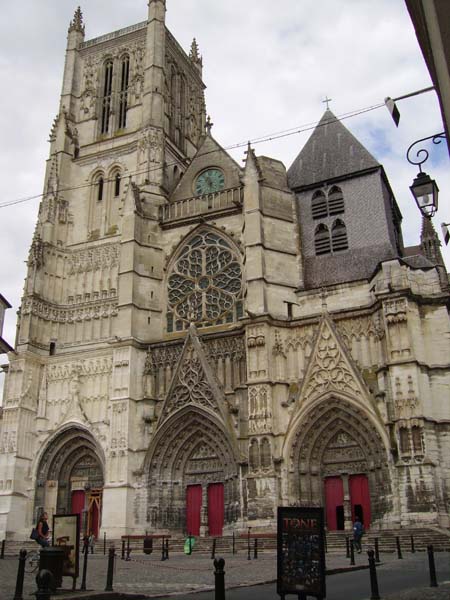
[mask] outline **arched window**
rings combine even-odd
[[[103,93],[102,100],[101,123],[101,133],[104,134],[108,133],[109,129],[109,124],[111,112],[112,98],[113,70],[113,60],[108,60],[104,66]]]
[[[416,454],[423,454],[424,451],[423,446],[422,430],[421,427],[417,426],[413,426],[411,430],[412,436],[412,440],[414,452]]]
[[[114,178],[114,197],[118,197],[120,195],[121,181],[121,177],[120,173],[116,173],[115,177]]]
[[[316,255],[329,254],[331,251],[330,235],[327,225],[321,224],[316,227],[314,239],[315,247],[315,251]]]
[[[328,212],[330,216],[336,215],[344,212],[344,199],[342,191],[339,187],[333,186],[329,192],[328,197]]]
[[[332,240],[332,248],[333,252],[343,251],[348,249],[348,240],[347,236],[346,227],[343,221],[338,218],[334,223],[332,227],[332,232],[331,236]]]
[[[104,184],[104,180],[102,176],[100,176],[97,181],[97,199],[98,201],[102,201],[103,200]]]
[[[271,448],[269,440],[267,438],[263,438],[261,442],[260,451],[261,468],[266,469],[270,469],[272,461],[271,460]]]
[[[236,321],[242,313],[242,273],[240,256],[229,241],[214,231],[205,229],[197,232],[183,245],[171,267],[168,278],[168,307],[175,323],[175,330],[181,330],[193,322],[200,326],[214,325]]]
[[[119,110],[118,129],[122,129],[126,127],[127,119],[128,97],[129,76],[130,66],[130,60],[128,55],[125,55],[121,61],[121,82],[119,96]]]
[[[328,216],[327,205],[327,201],[325,195],[321,190],[316,190],[313,195],[311,203],[312,217],[314,219],[322,218]]]
[[[400,443],[400,451],[405,454],[409,454],[410,452],[410,443],[409,432],[407,428],[405,427],[401,427],[399,431]]]
[[[259,453],[259,445],[257,440],[256,439],[252,439],[250,444],[249,451],[249,463],[250,469],[254,471],[259,469],[260,464]]]

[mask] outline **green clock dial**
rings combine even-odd
[[[195,191],[196,195],[200,195],[212,193],[217,192],[223,189],[225,185],[224,175],[220,170],[216,169],[208,169],[200,174],[197,178],[195,184]]]

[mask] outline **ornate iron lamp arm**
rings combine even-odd
[[[415,152],[415,158],[411,158],[410,154],[413,148],[417,145],[428,140],[432,140],[433,144],[440,144],[442,140],[447,138],[445,132],[441,133],[432,135],[418,140],[412,143],[409,147],[406,154],[407,159],[410,164],[419,166],[419,171],[422,172],[421,165],[427,161],[429,157],[429,151],[425,148],[421,148]]]

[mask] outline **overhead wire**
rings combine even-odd
[[[313,130],[322,126],[329,125],[329,120],[322,123],[309,123],[284,130],[263,135],[263,136],[240,142],[224,147],[225,150],[234,150],[251,145],[256,145],[288,137]],[[340,121],[373,111],[384,106],[384,102],[367,107],[344,113],[335,117]],[[44,197],[48,192],[41,193],[0,203],[0,208],[4,208]],[[92,181],[80,185],[63,188],[59,188],[57,192],[62,193],[95,186],[98,183]],[[127,178],[159,170],[163,167],[159,166],[126,173]],[[177,166],[183,161],[175,161],[170,163],[166,163],[165,167]],[[220,151],[219,149],[213,149],[201,155],[204,156]],[[105,178],[104,183],[113,182],[114,178]]]

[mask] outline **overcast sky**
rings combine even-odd
[[[167,0],[167,25],[187,52],[195,35],[203,57],[207,108],[214,123],[213,134],[223,146],[318,122],[325,108],[322,101],[327,94],[332,100],[330,107],[337,116],[381,103],[386,96],[394,97],[429,86],[430,80],[403,0],[206,0]],[[0,100],[0,170],[2,182],[0,203],[41,193],[42,189],[49,131],[57,110],[63,69],[67,29],[77,4],[71,0],[21,0],[17,2],[3,2],[0,26],[0,70],[2,85]],[[415,140],[444,130],[434,92],[400,102],[401,126],[396,129],[385,107],[345,120],[345,124],[384,166],[402,212],[405,245],[418,244],[421,220],[408,189],[418,170],[405,161],[406,148]],[[14,307],[7,314],[3,336],[13,345],[17,310],[22,292],[26,258],[34,227],[39,201],[35,200],[0,210],[0,291]],[[82,5],[87,39],[146,20],[147,0],[85,0]],[[441,190],[439,211],[434,220],[436,229],[442,221],[450,221],[450,181],[448,155],[444,142],[433,150],[425,169],[436,179]],[[255,146],[256,152],[282,160],[288,168],[311,133],[305,132]],[[243,157],[243,149],[231,152],[239,162]],[[446,260],[449,265],[450,252],[445,249]]]

